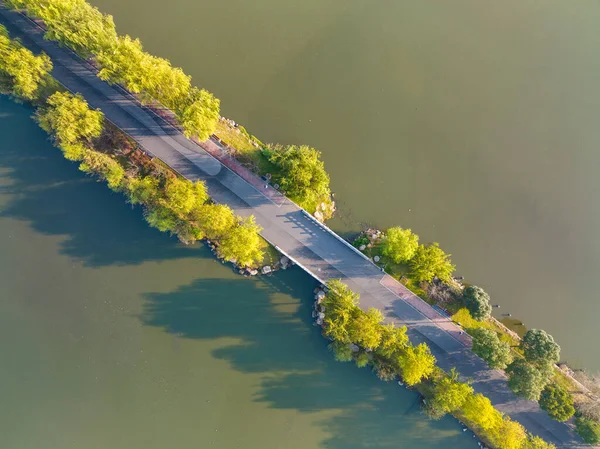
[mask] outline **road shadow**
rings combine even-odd
[[[145,324],[158,327],[183,338],[212,340],[216,339],[231,342],[214,350],[212,356],[227,361],[236,371],[262,375],[254,399],[276,409],[294,410],[300,413],[330,412],[320,425],[327,436],[321,445],[326,448],[340,449],[418,447],[423,448],[439,448],[442,444],[464,448],[476,447],[474,440],[461,431],[456,420],[449,418],[434,423],[421,415],[418,394],[392,383],[381,382],[368,369],[359,369],[354,365],[335,362],[327,347],[327,342],[312,324],[311,313],[311,301],[315,282],[295,268],[269,277],[228,281],[227,289],[222,288],[223,279],[201,279],[168,293],[148,293],[142,319]]]
[[[140,208],[132,208],[122,195],[111,192],[104,183],[98,182],[78,170],[77,164],[64,159],[60,151],[51,144],[46,133],[29,118],[34,113],[29,107],[15,103],[5,96],[0,96],[0,109],[2,115],[0,122],[0,169],[1,177],[0,194],[7,195],[8,200],[0,210],[0,216],[23,221],[39,233],[65,237],[61,244],[61,252],[82,261],[86,266],[128,265],[151,261],[189,257],[212,257],[204,245],[197,245],[193,250],[149,227],[144,220]]]

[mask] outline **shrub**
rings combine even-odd
[[[564,422],[573,416],[575,412],[573,398],[566,389],[554,383],[546,386],[542,392],[539,402],[541,408],[547,412],[549,416],[558,421]]]
[[[471,314],[473,318],[479,321],[482,321],[490,317],[492,309],[489,296],[484,290],[476,286],[468,286],[464,292],[463,298],[465,305]]]
[[[582,438],[587,444],[596,444],[600,443],[600,424],[587,418],[583,417],[577,417],[575,422],[576,426],[576,431]]]

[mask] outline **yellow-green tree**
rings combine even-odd
[[[64,144],[73,144],[79,141],[88,141],[93,138],[99,136],[102,130],[103,122],[103,114],[98,110],[91,110],[85,100],[80,94],[74,95],[67,92],[56,92],[47,99],[46,106],[37,110],[36,115],[36,119],[42,128],[54,136],[59,145]]]
[[[522,425],[505,417],[500,426],[495,429],[492,433],[492,438],[495,444],[501,449],[522,449],[527,440],[527,434]]]
[[[213,204],[207,204],[192,212],[191,218],[199,228],[203,230],[207,238],[214,240],[218,240],[225,236],[237,223],[236,217],[231,209],[227,205]]]
[[[489,432],[502,426],[503,416],[498,410],[494,408],[489,399],[481,394],[469,395],[462,407],[461,413],[467,421],[475,424],[484,431]]]
[[[193,137],[203,141],[209,138],[215,132],[219,118],[220,101],[214,97],[211,93],[203,89],[201,90],[194,87],[186,98],[182,99],[177,105],[176,112],[186,137]]]
[[[398,356],[407,346],[409,342],[406,333],[406,327],[395,327],[393,323],[387,325],[381,326],[381,340],[379,345],[376,350],[377,354],[388,359]]]
[[[448,255],[440,248],[438,242],[427,246],[421,245],[419,246],[410,262],[412,276],[419,282],[424,281],[430,282],[435,276],[444,282],[449,282],[456,267],[451,262],[449,253]]]
[[[325,335],[340,343],[347,344],[352,343],[352,328],[358,303],[359,295],[351,290],[348,286],[338,279],[332,279],[327,282],[327,292],[322,304],[325,308],[324,331]]]
[[[473,388],[469,385],[458,380],[458,374],[454,368],[448,376],[443,377],[435,383],[433,391],[433,407],[447,413],[452,412],[462,407],[470,396],[473,394]]]
[[[382,336],[382,327],[380,323],[383,321],[383,315],[380,310],[371,307],[366,313],[356,307],[350,327],[350,337],[353,343],[355,343],[366,349],[376,349],[380,344]]]
[[[169,208],[180,217],[184,217],[192,211],[201,207],[208,199],[208,194],[205,185],[201,181],[191,182],[183,178],[175,177],[169,177],[166,181],[164,191],[163,205]]]
[[[404,229],[398,226],[390,228],[385,232],[385,236],[382,242],[382,253],[391,259],[396,263],[401,263],[408,262],[415,254],[417,250],[419,238],[409,229]]]
[[[422,343],[417,346],[409,345],[398,359],[398,364],[405,382],[409,385],[415,385],[425,378],[429,377],[433,373],[435,366],[435,358],[431,353],[429,348],[426,344]]]
[[[253,216],[240,219],[238,224],[231,229],[220,241],[219,252],[226,260],[235,260],[239,266],[251,266],[256,264],[261,261],[263,257],[262,248],[262,241],[259,234],[261,230],[260,226],[256,224]]]
[[[125,175],[125,171],[119,163],[109,155],[95,151],[89,150],[85,154],[79,169],[89,174],[93,174],[97,176],[102,180],[106,181],[110,189],[116,191],[120,190],[123,179]]]
[[[5,27],[0,24],[0,78],[6,77],[10,86],[10,90],[13,95],[18,98],[28,100],[37,99],[40,88],[50,80],[50,73],[52,69],[52,64],[50,58],[43,53],[36,56],[29,50],[25,48],[17,40],[11,40]]]

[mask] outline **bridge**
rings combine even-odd
[[[216,141],[196,143],[188,139],[177,129],[137,102],[135,98],[118,86],[111,86],[97,78],[95,68],[68,50],[43,39],[43,29],[20,13],[6,9],[0,2],[0,20],[9,30],[11,36],[20,38],[24,45],[36,53],[43,51],[51,57],[54,65],[52,75],[70,91],[81,93],[92,107],[101,109],[106,118],[134,139],[144,151],[161,160],[187,179],[206,183],[210,196],[217,202],[228,205],[240,216],[254,215],[258,224],[263,227],[262,236],[321,283],[333,278],[342,279],[352,290],[360,294],[360,306],[364,309],[375,307],[383,312],[386,322],[407,326],[410,339],[414,343],[426,342],[443,370],[456,367],[462,379],[472,379],[472,388],[488,397],[495,407],[523,425],[528,431],[560,447],[571,448],[581,446],[581,441],[568,425],[554,421],[533,402],[516,397],[507,386],[505,375],[500,371],[492,370],[470,350],[470,338],[457,326],[388,275],[347,242],[288,199],[270,187],[266,188],[260,179],[231,160]]]

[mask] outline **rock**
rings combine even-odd
[[[318,313],[318,318],[322,320],[323,319],[325,318],[325,314],[321,312]]]
[[[375,262],[379,262],[380,261],[380,257],[379,256],[375,256],[374,259]]]
[[[264,266],[262,269],[262,274],[267,274],[272,272],[272,268],[269,266]]]
[[[319,222],[323,222],[324,220],[323,214],[319,211],[317,209],[313,215]]]
[[[282,266],[285,265],[289,264],[290,260],[287,256],[282,256],[279,262]]]
[[[320,301],[325,298],[326,295],[324,291],[322,290],[320,290],[316,295],[316,299]]]
[[[316,323],[318,324],[316,325],[322,326],[323,322],[323,320],[321,319],[317,319]]]
[[[350,346],[351,351],[355,353],[359,351],[361,349],[355,344],[351,343]]]
[[[254,269],[250,270],[249,269],[249,274],[252,276],[256,276],[258,274],[258,270]]]
[[[366,244],[365,246],[364,244],[360,246],[359,249],[360,251],[364,251],[366,248]]]

